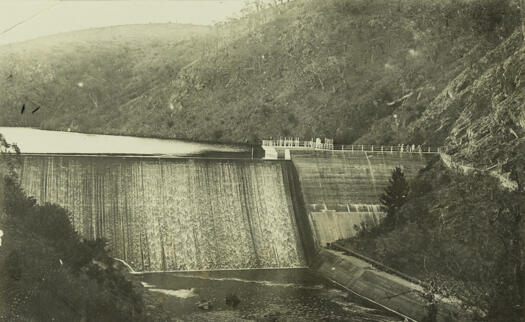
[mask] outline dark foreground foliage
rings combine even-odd
[[[345,241],[346,244],[396,269],[419,278],[435,286],[435,292],[458,296],[468,308],[481,308],[481,314],[476,319],[491,321],[521,321],[525,317],[523,307],[524,292],[523,281],[524,273],[521,253],[524,245],[522,213],[525,209],[525,194],[521,191],[512,191],[504,190],[496,179],[483,174],[462,175],[445,168],[439,161],[435,160],[411,183],[407,202],[395,212],[398,220],[404,224],[392,228],[387,221],[377,227],[365,227],[356,238]]]
[[[27,197],[12,178],[6,177],[4,187],[4,206],[3,213],[0,217],[0,223],[4,233],[2,246],[0,248],[0,272],[6,272],[0,275],[0,321],[142,321],[144,304],[141,296],[121,272],[114,268],[112,260],[106,253],[104,240],[93,241],[81,240],[70,223],[67,211],[56,205],[49,204],[41,205],[36,204],[35,199]]]

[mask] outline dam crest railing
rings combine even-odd
[[[350,151],[382,152],[397,152],[420,153],[440,153],[444,150],[440,147],[433,147],[421,145],[409,144],[399,144],[396,146],[392,145],[388,146],[382,145],[335,145],[331,139],[326,139],[323,143],[320,139],[307,141],[302,141],[298,139],[281,139],[277,140],[262,140],[262,147],[269,147],[291,149],[308,149],[317,150]]]

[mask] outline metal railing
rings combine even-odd
[[[442,149],[439,147],[432,147],[420,145],[409,145],[401,144],[396,146],[370,145],[338,145],[334,146],[334,150],[355,151],[380,152],[401,152],[424,153],[440,153]]]
[[[398,152],[421,153],[438,153],[442,152],[442,148],[438,147],[432,147],[421,145],[400,144],[396,146],[370,145],[334,145],[332,139],[326,139],[323,143],[320,139],[307,141],[302,141],[298,139],[283,138],[285,139],[273,140],[262,140],[262,146],[289,148],[304,148],[328,150],[356,151],[377,152]]]

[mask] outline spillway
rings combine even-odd
[[[297,228],[309,226],[299,217],[301,208],[293,165],[284,161],[184,159],[66,156],[26,156],[22,157],[21,184],[25,191],[42,203],[49,202],[58,204],[69,210],[74,228],[85,238],[105,238],[114,257],[126,260],[135,270],[144,271],[201,270],[301,267],[306,266],[305,249],[305,238]]]

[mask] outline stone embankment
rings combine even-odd
[[[337,251],[323,248],[319,252],[312,264],[312,268],[330,280],[350,291],[370,301],[411,321],[421,321],[429,317],[432,307],[437,308],[436,322],[459,321],[468,321],[466,313],[462,311],[458,300],[434,297],[434,302],[429,301],[429,294],[422,283],[418,283],[413,279],[400,277],[399,274],[389,273],[366,260]]]

